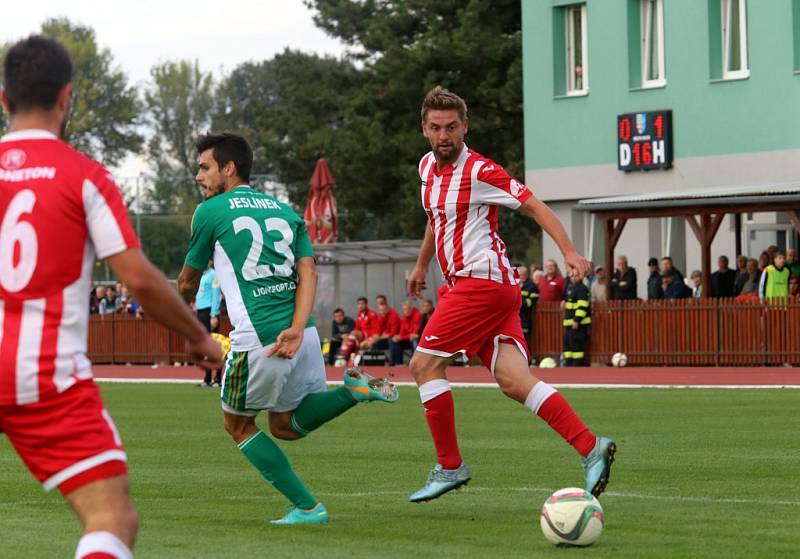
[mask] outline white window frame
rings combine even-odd
[[[643,88],[662,87],[666,85],[665,66],[663,0],[654,0],[655,4],[650,0],[640,0],[640,22],[641,44],[641,84]],[[656,48],[656,56],[658,67],[658,77],[654,79],[646,79],[650,72],[651,48]],[[654,19],[657,27],[657,45],[652,45],[651,23]],[[654,17],[650,17],[652,8],[656,9]]]
[[[721,14],[722,58],[722,75],[723,79],[740,79],[750,77],[747,43],[747,0],[720,0]],[[740,50],[739,55],[742,62],[742,68],[738,70],[729,71],[729,54],[731,38],[730,28],[731,26],[732,6],[734,2],[738,2],[739,12],[739,40]]]
[[[587,18],[587,8],[585,3],[579,5],[569,6],[565,8],[566,62],[566,94],[569,96],[587,95],[589,90],[588,45]],[[581,27],[581,59],[582,77],[580,89],[576,86],[575,73],[575,63],[572,46],[575,32],[574,27],[574,15],[577,11],[580,15]]]

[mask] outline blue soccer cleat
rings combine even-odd
[[[456,469],[451,470],[445,469],[438,463],[429,474],[426,485],[408,498],[412,502],[422,502],[435,499],[448,492],[465,485],[471,480],[471,472],[464,462]]]
[[[304,510],[298,507],[293,508],[283,517],[279,519],[269,522],[274,525],[289,525],[316,524],[327,523],[329,520],[329,515],[324,505],[319,501],[315,507],[310,510]]]
[[[607,437],[598,437],[594,448],[583,460],[583,465],[586,475],[586,483],[585,490],[596,497],[604,492],[610,476],[611,466],[615,459],[615,454],[617,450],[617,445],[613,440]]]
[[[362,371],[355,366],[346,370],[344,374],[344,385],[349,390],[351,395],[358,401],[367,403],[375,400],[391,403],[396,402],[399,397],[398,391],[394,384],[385,379],[375,377]]]

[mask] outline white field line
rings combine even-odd
[[[769,499],[715,497],[707,496],[651,495],[634,492],[624,492],[608,491],[602,495],[600,499],[611,498],[661,501],[683,503],[692,503],[779,506],[800,507],[800,501]],[[195,502],[218,501],[261,501],[269,499],[272,495],[257,496],[253,495],[205,497],[201,495],[195,496],[165,497],[150,497],[134,496],[135,502]],[[556,489],[540,487],[505,487],[499,488],[471,486],[460,491],[467,493],[529,493],[545,495],[551,494]],[[374,491],[370,492],[318,492],[314,494],[323,497],[339,498],[402,497],[403,502],[411,491]],[[36,500],[17,500],[13,501],[0,501],[0,508],[11,508],[22,505],[43,505],[46,501]]]
[[[638,384],[590,383],[551,383],[556,388],[623,388],[634,389],[649,388],[672,389],[700,388],[705,389],[777,389],[781,388],[800,389],[800,385],[701,385],[678,384],[674,385],[666,384]],[[100,382],[130,384],[198,384],[199,380],[193,379],[147,378],[114,378],[96,377],[95,381]],[[497,384],[490,382],[450,382],[451,387],[468,388],[497,388]],[[396,386],[416,387],[415,382],[395,382]],[[328,385],[341,385],[343,381],[328,381]]]

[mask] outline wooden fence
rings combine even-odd
[[[593,304],[589,354],[592,362],[609,362],[614,352],[625,352],[631,365],[707,366],[720,365],[740,365],[744,366],[800,364],[800,303],[796,298],[767,305],[756,302],[738,303],[730,299],[710,299],[660,301],[613,301]],[[146,364],[158,362],[190,362],[185,340],[151,320],[134,318],[127,315],[112,314],[90,316],[88,352],[93,362]],[[558,303],[540,303],[536,311],[531,345],[533,355],[538,358],[549,356],[557,358],[562,351],[563,331],[563,311]],[[227,333],[231,326],[223,319],[220,330]]]
[[[800,302],[796,299],[777,301],[768,305],[757,302],[738,303],[733,300],[709,298],[653,301],[612,301],[593,304],[589,350],[591,362],[609,362],[614,352],[625,352],[629,365],[711,366],[716,365],[800,365]],[[536,356],[558,357],[562,347],[563,330],[562,323],[563,313],[558,303],[539,304],[534,319],[532,353]]]

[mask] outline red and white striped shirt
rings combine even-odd
[[[23,130],[0,138],[0,405],[23,405],[38,402],[53,394],[63,392],[78,381],[92,379],[90,363],[86,355],[89,300],[95,257],[104,258],[139,246],[119,190],[106,169],[45,130]]]
[[[436,161],[432,151],[422,157],[419,167],[422,200],[435,240],[435,253],[445,278],[451,284],[457,276],[492,280],[498,283],[517,285],[515,273],[509,261],[504,243],[498,233],[498,220],[499,204],[515,210],[533,194],[527,187],[510,176],[501,166],[464,146],[457,160],[440,171],[436,167]]]

